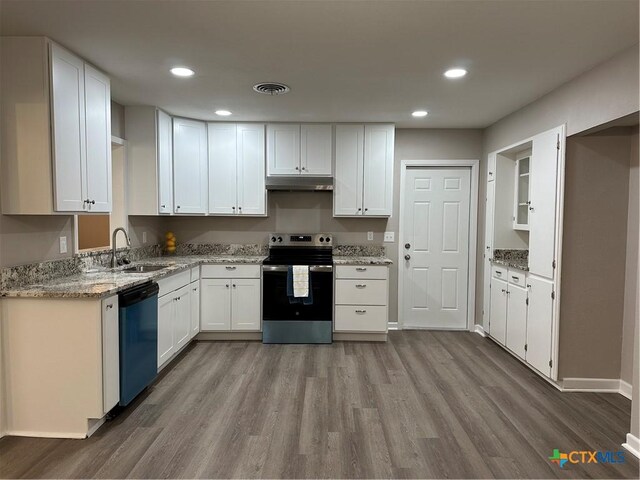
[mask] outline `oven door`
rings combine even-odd
[[[287,293],[287,277],[288,265],[263,265],[263,321],[332,321],[333,305],[333,269],[331,265],[317,265],[309,267],[309,275],[313,298],[312,304],[308,305],[301,303],[291,303]]]

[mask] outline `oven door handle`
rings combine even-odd
[[[262,267],[263,271],[268,272],[287,272],[289,267],[285,265],[279,266],[281,265],[263,265]],[[333,265],[314,265],[309,267],[309,272],[333,272]]]

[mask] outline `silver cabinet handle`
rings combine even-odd
[[[506,293],[506,290],[505,289],[501,289],[502,294],[503,293]]]
[[[197,287],[192,289],[193,291],[197,291]]]
[[[236,288],[236,284],[233,284],[233,288]]]
[[[226,266],[225,268],[228,270],[236,270],[236,267],[234,266]]]
[[[224,285],[227,287],[225,288],[229,288],[229,284]]]
[[[356,271],[361,272],[363,272],[367,270],[367,268],[363,267],[356,267]]]
[[[408,261],[409,260],[411,259],[411,256],[408,254],[407,253],[404,257],[404,259]]]
[[[355,287],[358,288],[364,288],[368,285],[364,284],[356,284]]]
[[[512,276],[512,279],[515,281],[519,281],[519,277],[516,276]]]
[[[359,314],[363,314],[366,313],[366,310],[355,310],[355,313]]]
[[[497,276],[501,276],[502,274],[502,272],[501,271],[497,271],[495,272]]]

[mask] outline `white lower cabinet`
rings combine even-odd
[[[193,331],[193,317],[194,307],[192,303],[194,297],[199,297],[199,292],[193,295],[194,284],[197,285],[197,281],[190,283],[190,272],[184,272],[159,280],[160,294],[158,300],[158,368],[162,367],[170,358],[187,344],[195,335]]]
[[[202,267],[201,294],[201,308],[200,331],[261,331],[261,292],[260,267],[256,265],[237,265],[230,266],[212,265]]]
[[[108,412],[119,403],[120,396],[119,385],[119,320],[118,297],[119,296],[115,295],[102,301],[102,352],[103,362],[102,366],[103,378],[103,414]]]
[[[383,333],[387,332],[388,316],[388,266],[336,266],[335,295],[334,332],[356,332]]]
[[[532,367],[547,377],[551,377],[552,357],[553,317],[554,285],[552,281],[514,269],[494,265],[492,269],[490,293],[490,336],[497,342],[504,346]]]
[[[190,317],[191,323],[190,334],[190,338],[193,338],[200,330],[200,281],[199,279],[190,283],[190,299],[191,313]]]
[[[542,373],[548,376],[551,376],[551,358],[554,292],[554,284],[549,280],[532,276],[528,276],[527,281],[529,292],[529,297],[527,331],[527,350],[526,359],[529,364]]]

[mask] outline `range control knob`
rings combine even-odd
[[[271,237],[271,242],[274,243],[276,242],[276,237],[274,236]]]
[[[278,236],[277,239],[278,242],[282,242],[283,240],[284,239],[280,236]]]
[[[319,240],[321,243],[324,242],[324,237],[320,237]]]
[[[330,242],[331,240],[331,238],[330,237],[326,237],[325,240],[326,242]]]

